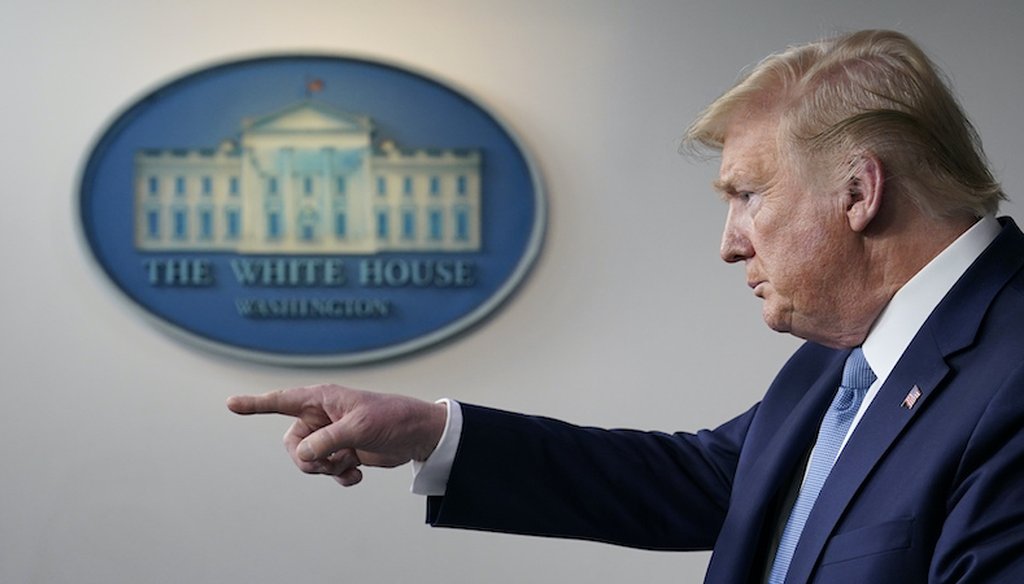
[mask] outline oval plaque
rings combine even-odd
[[[86,160],[79,191],[80,221],[89,248],[104,272],[126,296],[174,333],[207,348],[272,363],[342,365],[395,357],[448,338],[484,318],[515,290],[540,250],[545,222],[545,203],[539,177],[524,150],[506,127],[476,102],[438,81],[393,65],[335,56],[291,55],[242,60],[210,67],[173,80],[133,103],[107,127]]]

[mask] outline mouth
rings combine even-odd
[[[755,296],[759,297],[763,297],[763,293],[762,286],[767,282],[763,280],[752,280],[747,283],[749,287],[753,290]]]

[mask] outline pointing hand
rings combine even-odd
[[[430,455],[443,433],[447,417],[447,406],[409,397],[366,392],[333,385],[316,385],[272,392],[261,395],[243,395],[230,397],[226,404],[231,411],[242,415],[275,413],[297,418],[283,437],[286,450],[300,470],[307,473],[332,475],[342,486],[351,486],[361,481],[363,475],[358,466],[394,467],[412,460],[423,461]]]

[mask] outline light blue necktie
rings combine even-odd
[[[846,361],[841,384],[831,405],[823,418],[809,462],[805,478],[784,529],[769,576],[769,584],[783,584],[806,521],[824,483],[833,467],[843,441],[870,385],[875,381],[876,377],[864,357],[862,350],[858,347],[851,352]]]

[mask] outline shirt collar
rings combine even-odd
[[[896,293],[877,319],[862,346],[865,357],[878,379],[877,383],[884,382],[924,322],[956,282],[999,233],[1001,228],[994,216],[985,216],[934,258],[902,287]]]

